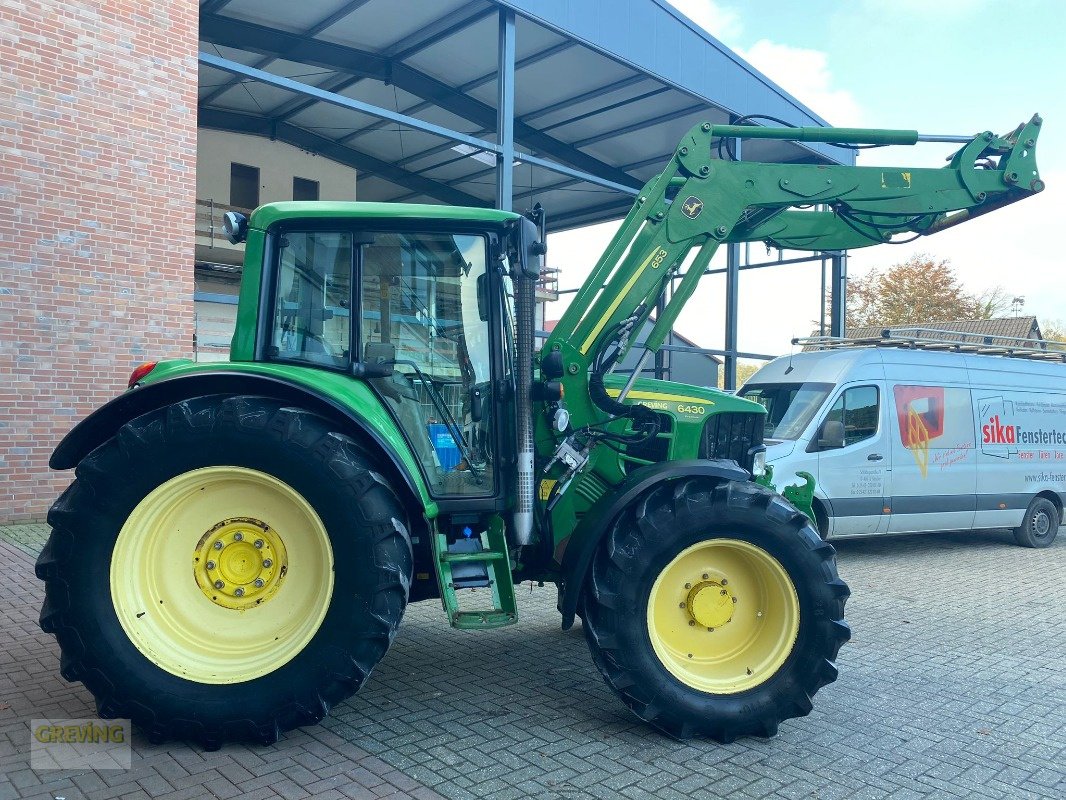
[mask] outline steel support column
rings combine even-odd
[[[497,91],[497,118],[496,125],[498,150],[496,154],[496,207],[501,210],[511,211],[513,198],[514,150],[514,95],[516,42],[515,35],[515,15],[513,11],[501,7],[499,14]]]
[[[736,390],[737,371],[739,278],[740,266],[740,243],[729,243],[727,248],[725,307],[725,348],[723,385],[726,390]],[[737,139],[735,143],[735,154],[738,161],[742,159],[741,140]]]
[[[841,251],[831,254],[831,282],[830,335],[836,337],[844,337],[846,333],[846,306],[847,260],[846,252]]]

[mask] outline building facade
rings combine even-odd
[[[38,519],[73,476],[50,472],[46,462],[57,441],[75,422],[123,390],[131,369],[150,357],[190,357],[193,352],[193,270],[195,204],[198,6],[195,0],[26,0],[0,4],[0,247],[0,496],[0,521]]]

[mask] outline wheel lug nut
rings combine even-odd
[[[209,560],[206,564],[206,569],[210,570],[214,570],[216,567],[216,563],[213,561]]]
[[[240,597],[244,596],[244,589],[240,587],[237,587],[234,592],[235,596]]]
[[[272,560],[268,558],[263,560],[262,564],[264,568],[270,568],[273,564]]]
[[[722,585],[724,586],[728,584],[728,580],[726,579],[722,579],[721,584]]]
[[[690,625],[688,626],[695,626],[695,624],[696,624],[694,620],[690,620],[688,624]]]
[[[720,590],[720,594],[724,596],[727,595],[727,590],[723,588],[723,589]]]
[[[221,550],[223,547],[223,543],[220,541],[216,541],[212,547],[216,550]]]
[[[691,584],[689,583],[685,583],[684,586],[685,589],[689,589],[691,588]]]
[[[682,609],[686,608],[686,604],[684,602],[680,602],[682,603],[679,603],[679,608]]]
[[[244,537],[242,533],[240,532],[236,532],[233,537],[234,541],[242,541]]]
[[[738,602],[737,598],[735,597],[732,598],[732,603],[735,604]]]
[[[225,584],[222,580],[217,580],[213,583],[216,589],[220,589],[224,588]]]
[[[264,541],[261,539],[257,539],[254,541],[254,545],[257,549],[261,549],[264,545]]]
[[[265,584],[262,578],[257,578],[254,582],[255,587],[258,588],[262,588]]]
[[[702,574],[702,579],[704,580],[708,579],[709,575],[707,573],[703,573],[705,574]]]

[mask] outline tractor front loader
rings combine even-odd
[[[452,627],[481,630],[517,622],[516,581],[556,583],[564,628],[580,617],[596,666],[626,705],[644,720],[675,737],[773,735],[782,720],[810,712],[813,693],[836,678],[835,655],[850,633],[842,612],[849,590],[837,573],[833,552],[802,511],[757,481],[764,471],[763,407],[718,391],[621,374],[617,368],[671,283],[675,287],[644,340],[641,364],[658,349],[721,243],[750,241],[799,250],[839,250],[890,241],[898,231],[926,235],[1041,191],[1034,150],[1041,120],[1035,117],[1006,136],[922,137],[912,131],[697,125],[685,136],[665,170],[645,186],[615,237],[543,348],[534,353],[534,287],[545,253],[543,217],[472,208],[341,202],[279,202],[227,219],[228,236],[247,245],[230,361],[208,364],[179,360],[141,365],[130,377],[128,390],[78,424],[55,449],[50,464],[77,477],[48,513],[53,530],[35,568],[47,587],[40,625],[60,640],[62,675],[87,685],[104,717],[131,717],[153,740],[190,739],[212,748],[230,740],[275,741],[284,730],[317,722],[361,686],[389,647],[408,602],[438,597]],[[739,162],[718,144],[736,137],[863,144],[911,144],[928,138],[960,142],[960,149],[943,169],[912,169]]]

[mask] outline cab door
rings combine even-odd
[[[832,532],[834,536],[867,535],[886,532],[887,518],[884,513],[891,459],[881,382],[870,382],[845,387],[831,404],[809,447],[818,451],[818,481],[828,501],[829,513],[833,519]]]

